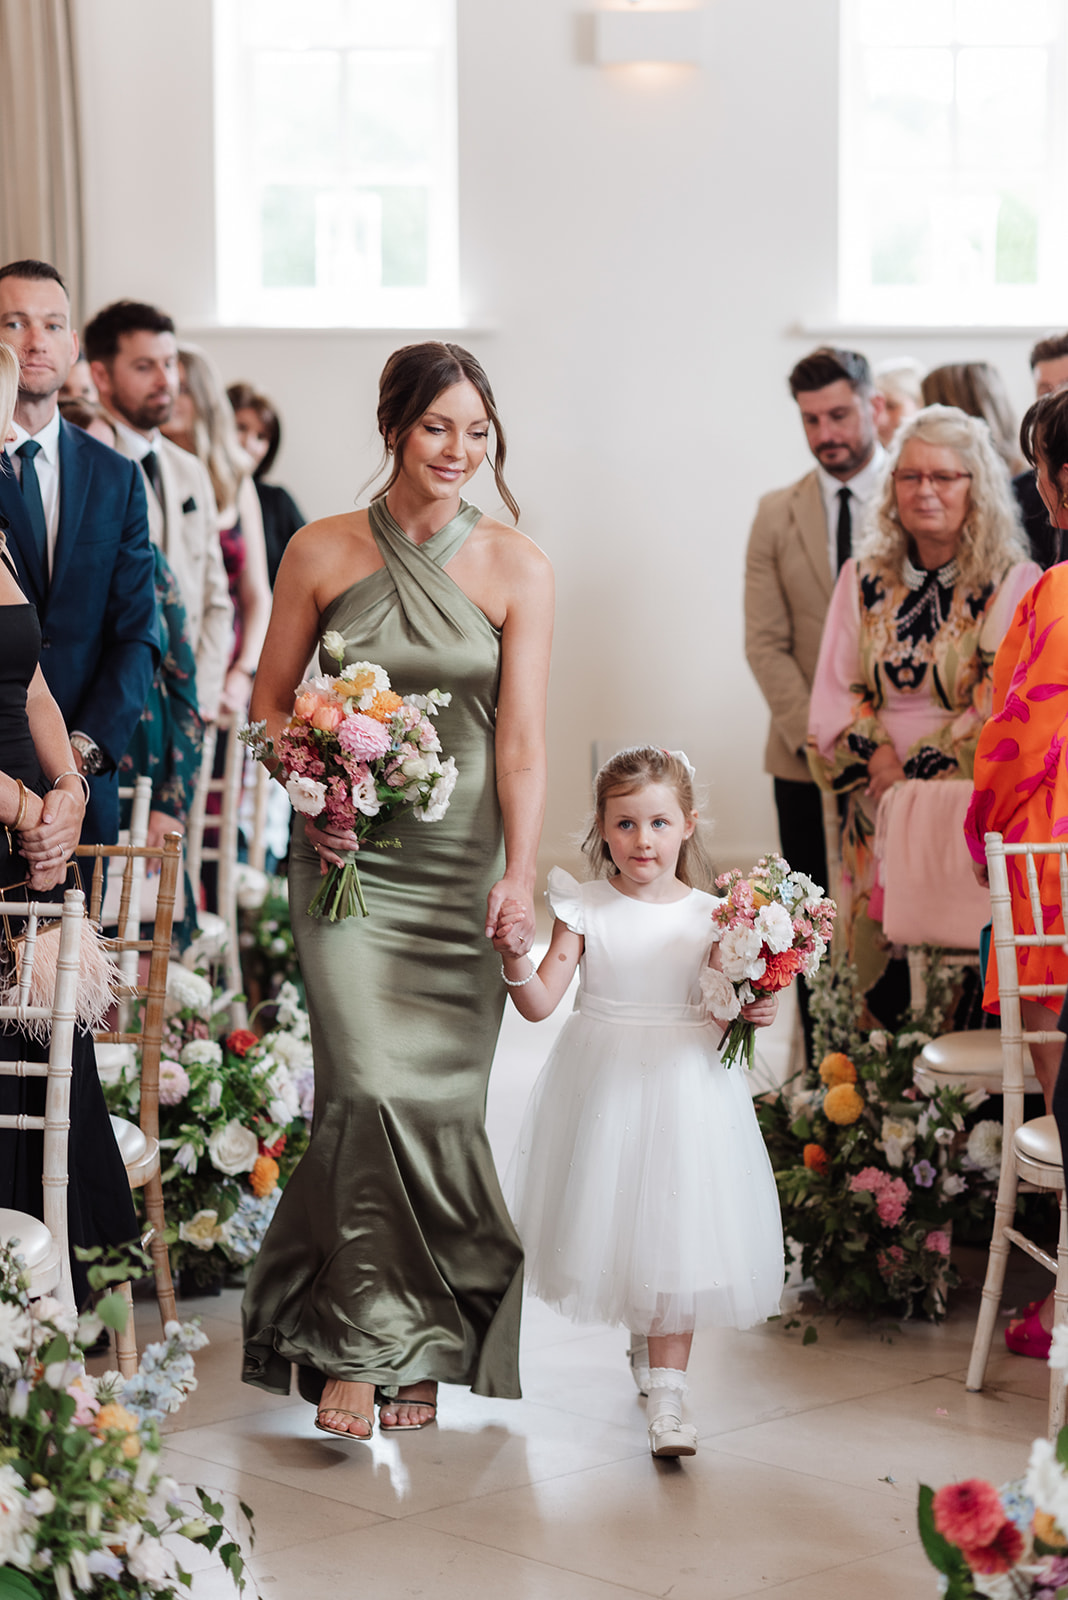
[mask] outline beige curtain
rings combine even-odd
[[[83,275],[80,159],[71,13],[73,0],[0,0],[0,241],[0,265],[16,259],[35,258],[49,261],[59,269],[70,286],[75,323],[79,317]]]

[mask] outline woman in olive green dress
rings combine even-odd
[[[461,500],[461,491],[486,456],[492,430],[496,486],[514,517],[518,511],[503,479],[504,443],[489,383],[477,360],[454,344],[425,343],[395,352],[381,376],[378,422],[393,469],[388,484],[368,509],[324,519],[296,533],[283,558],[250,712],[275,736],[291,715],[295,688],[326,631],[343,634],[347,657],[382,664],[399,694],[450,691],[451,703],[436,719],[444,754],[454,756],[460,773],[447,814],[431,826],[405,818],[395,830],[401,849],[364,849],[358,859],[369,915],[331,924],[304,915],[320,874],[355,847],[355,837],[294,818],[289,883],[294,932],[308,997],[315,1061],[315,1114],[311,1145],[287,1186],[250,1278],[244,1301],[245,1381],[288,1394],[292,1366],[323,1430],[362,1440],[372,1434],[376,1389],[383,1431],[415,1430],[434,1419],[438,1381],[469,1385],[479,1394],[519,1397],[517,1357],[523,1255],[501,1195],[484,1128],[485,1095],[505,994],[491,940],[506,901],[533,943],[535,861],[545,794],[544,720],[552,621],[552,569],[531,540]],[[335,670],[320,650],[321,670]]]

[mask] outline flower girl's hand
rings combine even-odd
[[[506,900],[501,907],[492,937],[494,948],[502,955],[520,956],[528,952],[529,942],[526,931],[526,910],[522,903],[515,900]]]
[[[761,996],[743,1007],[741,1011],[742,1018],[757,1027],[769,1026],[775,1019],[778,1007],[778,1000],[775,994]]]

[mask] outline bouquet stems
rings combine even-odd
[[[747,1069],[751,1071],[754,1065],[755,1053],[755,1025],[738,1016],[725,1031],[723,1038],[726,1042],[721,1059],[726,1067],[730,1067],[737,1061],[743,1061]]]
[[[356,915],[367,916],[368,912],[355,859],[348,859],[342,867],[332,865],[323,877],[308,907],[308,915],[315,917],[326,917],[332,922]]]

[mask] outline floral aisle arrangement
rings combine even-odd
[[[941,1576],[940,1591],[946,1600],[1068,1600],[1068,1428],[1063,1428],[1054,1446],[1045,1437],[1034,1441],[1025,1476],[998,1488],[986,1480],[973,1478],[942,1487],[936,1492],[926,1485],[920,1486],[918,1508],[919,1530],[926,1554]],[[1049,1359],[1050,1367],[1068,1368],[1068,1328],[1056,1329]]]
[[[958,1280],[949,1258],[952,1228],[966,1221],[972,1226],[988,1214],[1000,1167],[1001,1124],[988,1119],[965,1122],[987,1096],[945,1087],[928,1099],[913,1086],[913,1064],[921,1048],[941,1030],[949,988],[935,964],[928,980],[928,1008],[896,1033],[860,1030],[861,1003],[854,972],[838,963],[817,977],[812,999],[817,1048],[823,1051],[818,1070],[795,1078],[756,1105],[777,1180],[785,1234],[799,1248],[802,1271],[828,1309],[942,1318],[947,1290]]]
[[[283,1187],[306,1147],[313,1102],[313,1072],[308,1018],[292,985],[283,985],[276,1001],[275,1026],[260,1039],[252,1030],[225,1031],[228,1004],[218,999],[206,979],[174,964],[168,974],[167,1015],[160,1072],[160,1133],[164,1162],[162,1178],[167,1223],[178,1231],[171,1249],[172,1264],[197,1286],[219,1280],[227,1270],[244,1266],[256,1256]],[[104,1089],[111,1113],[136,1120],[139,1112],[139,1066],[133,1058]]]
[[[707,968],[701,978],[708,1012],[728,1028],[722,1059],[727,1067],[742,1059],[750,1070],[753,1066],[755,1027],[740,1016],[741,1008],[759,997],[779,992],[800,975],[812,979],[824,958],[832,936],[836,906],[810,878],[792,870],[781,856],[763,856],[747,876],[734,870],[714,880],[721,893],[712,914],[714,937],[719,949],[720,965]]]
[[[283,984],[289,984],[299,994],[303,995],[303,985],[293,937],[288,898],[287,877],[274,875],[267,878],[264,896],[254,902],[250,896],[243,900],[239,897],[239,914],[242,926],[241,941],[242,967],[249,999],[264,1005],[272,1004]]]
[[[169,1600],[190,1590],[192,1579],[182,1567],[174,1534],[216,1551],[240,1590],[245,1587],[244,1560],[239,1545],[222,1526],[223,1507],[200,1488],[197,1505],[181,1503],[179,1486],[161,1470],[159,1425],[196,1387],[192,1353],[208,1342],[195,1325],[168,1324],[165,1340],[145,1349],[140,1370],[126,1380],[113,1371],[96,1378],[85,1371],[83,1354],[105,1324],[121,1325],[126,1309],[119,1294],[106,1295],[94,1313],[77,1318],[51,1297],[31,1301],[21,1259],[8,1247],[0,1247],[0,1595],[5,1600],[72,1600],[77,1591],[109,1600],[133,1596]]]
[[[346,642],[340,633],[328,630],[322,641],[325,651],[339,662],[338,676],[315,676],[297,687],[292,716],[276,741],[266,736],[265,723],[251,725],[240,734],[256,758],[280,766],[286,776],[286,789],[294,809],[311,818],[322,818],[331,828],[354,831],[359,840],[383,849],[399,844],[382,833],[399,811],[410,809],[417,819],[431,823],[445,816],[458,775],[453,757],[440,758],[441,742],[431,718],[451,702],[451,695],[437,690],[401,697],[393,691],[384,668],[363,660],[345,665]],[[307,913],[335,920],[368,912],[354,856],[341,867],[330,866],[310,903]]]

